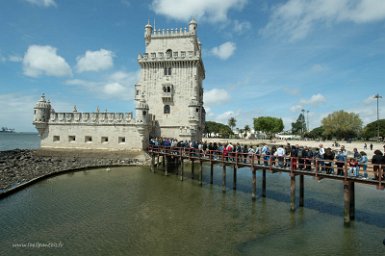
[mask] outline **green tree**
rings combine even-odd
[[[385,119],[380,119],[380,120],[369,123],[364,127],[362,135],[363,138],[368,139],[377,137],[377,136],[378,126],[379,128],[379,136],[383,138],[384,138],[385,134]]]
[[[325,139],[325,136],[323,135],[324,131],[324,129],[321,125],[320,127],[315,128],[306,134],[306,137],[313,139],[318,139],[320,138]]]
[[[249,125],[245,125],[244,130],[243,128],[244,134],[245,139],[246,137],[248,132],[249,133],[251,130]]]
[[[296,122],[291,124],[292,126],[292,133],[295,134],[299,134],[303,135],[307,129],[305,119],[305,117],[303,113],[300,113],[298,117]]]
[[[350,113],[340,110],[330,114],[322,120],[322,125],[324,129],[323,135],[328,138],[332,137],[336,137],[338,139],[350,139],[358,136],[362,129],[362,121],[357,113]]]
[[[231,117],[228,121],[228,125],[231,129],[232,131],[236,125],[237,120],[233,117]]]
[[[261,131],[265,133],[270,137],[268,138],[272,138],[273,134],[283,131],[284,126],[281,118],[278,118],[266,116],[267,117],[262,117],[254,118],[254,129],[257,131]]]
[[[236,127],[236,124],[237,120],[233,117],[231,117],[228,121],[228,125],[231,129],[233,135],[234,133],[234,127]]]
[[[220,136],[228,138],[229,136],[233,134],[233,133],[230,127],[224,124],[211,121],[206,121],[205,124],[205,133],[209,135],[207,136],[211,136],[211,133],[216,133],[220,134]]]

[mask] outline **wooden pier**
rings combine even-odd
[[[347,162],[332,161],[332,166],[338,163],[343,164],[343,175],[329,174],[321,171],[322,164],[328,160],[318,159],[301,159],[294,157],[284,159],[283,163],[290,165],[283,165],[277,161],[278,157],[269,156],[267,160],[264,155],[232,152],[224,153],[220,151],[209,151],[203,152],[197,149],[192,148],[164,147],[153,147],[149,147],[148,152],[151,157],[151,169],[153,172],[162,165],[165,175],[167,175],[172,161],[182,182],[184,178],[184,163],[186,160],[191,162],[191,169],[192,179],[194,179],[196,163],[198,163],[199,177],[199,184],[202,185],[203,175],[203,162],[210,163],[210,184],[213,184],[213,179],[214,165],[218,165],[222,166],[222,191],[226,193],[226,181],[227,183],[226,171],[227,167],[232,167],[233,171],[233,189],[236,190],[237,184],[237,173],[239,168],[244,167],[249,167],[252,174],[251,189],[251,198],[255,201],[257,197],[257,186],[256,171],[262,171],[262,197],[266,197],[266,172],[276,173],[277,172],[284,172],[289,174],[290,180],[290,210],[295,212],[296,206],[296,179],[299,175],[299,207],[304,207],[304,176],[313,176],[316,180],[327,179],[332,179],[341,181],[344,189],[344,223],[349,224],[351,220],[355,220],[355,183],[376,186],[377,189],[384,190],[385,183],[382,178],[384,166],[380,166],[380,175],[376,180],[350,176],[348,172],[348,166]],[[373,167],[368,165],[368,169]]]

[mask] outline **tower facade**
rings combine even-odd
[[[155,124],[151,136],[158,136],[188,140],[199,140],[201,139],[205,121],[205,111],[203,105],[203,81],[205,77],[205,71],[201,54],[201,45],[197,36],[197,24],[195,20],[191,20],[187,28],[174,29],[153,29],[150,24],[146,24],[144,33],[145,45],[145,52],[138,55],[138,62],[141,68],[140,80],[136,86],[136,100],[139,101],[143,98],[148,105],[149,111]]]

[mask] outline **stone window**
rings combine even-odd
[[[172,56],[172,50],[170,49],[169,48],[166,52],[166,56],[167,58],[171,58]]]
[[[165,67],[164,70],[164,75],[167,76],[171,76],[172,72],[172,71],[171,67]]]
[[[170,105],[165,105],[164,108],[164,114],[170,114]]]
[[[108,137],[101,137],[101,142],[104,143],[108,143]]]
[[[53,142],[59,142],[60,140],[60,136],[53,136]]]
[[[75,142],[76,140],[76,136],[68,136],[69,143],[70,142]]]
[[[87,143],[91,143],[92,141],[92,136],[85,136],[85,142]]]
[[[125,144],[125,137],[118,137],[118,143],[121,144]]]

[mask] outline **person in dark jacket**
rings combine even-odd
[[[325,152],[324,156],[325,170],[327,174],[332,174],[334,172],[333,168],[333,164],[335,156],[335,154],[330,147],[326,149]]]
[[[378,180],[380,173],[380,165],[383,164],[383,155],[381,151],[379,150],[375,150],[371,161],[373,165],[374,179]]]

